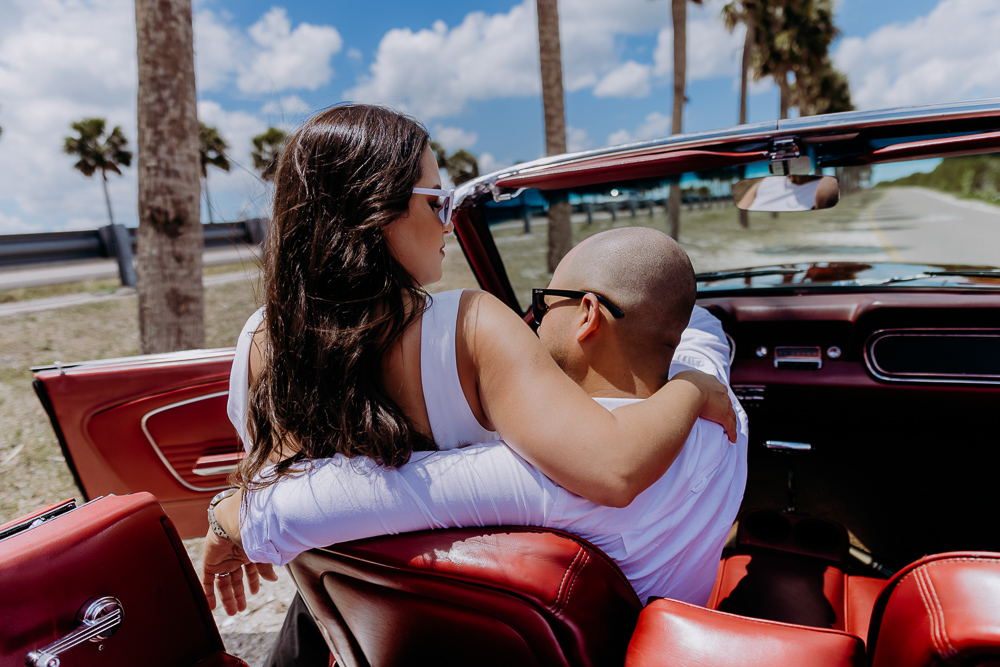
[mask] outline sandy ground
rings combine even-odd
[[[262,581],[261,589],[256,595],[248,596],[248,609],[233,616],[227,616],[220,604],[213,613],[228,652],[246,661],[250,667],[262,667],[281,626],[290,603],[295,593],[295,587],[285,568],[276,568],[278,582]],[[184,540],[184,544],[195,567],[196,572],[200,572],[203,537]]]

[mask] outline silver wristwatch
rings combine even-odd
[[[224,499],[233,495],[237,492],[238,488],[229,488],[218,493],[211,501],[208,507],[207,512],[208,521],[211,529],[215,534],[227,540],[231,539],[215,518],[214,511],[216,505]]]

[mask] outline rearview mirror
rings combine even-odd
[[[812,175],[793,175],[789,176],[776,176],[742,180],[733,187],[734,204],[740,209],[752,211],[796,211],[817,210],[833,207],[840,199],[839,183],[835,177]]]

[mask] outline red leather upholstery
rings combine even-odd
[[[873,612],[868,644],[873,667],[921,667],[935,665],[978,665],[1000,661],[1000,553],[960,552],[928,556],[906,567],[891,579],[880,596]]]
[[[303,553],[288,566],[305,601],[325,631],[339,665],[346,667],[376,665],[383,667],[405,664],[541,665],[621,665],[642,604],[617,566],[594,546],[568,533],[525,527],[500,527],[439,530],[368,539]]]
[[[721,560],[715,585],[707,607],[749,617],[846,631],[864,638],[867,634],[868,623],[875,601],[886,580],[846,574],[839,569],[819,559],[807,558],[793,554],[762,550],[752,554],[737,554]]]
[[[174,527],[155,498],[147,493],[102,498],[0,542],[0,665],[22,665],[27,652],[45,647],[75,629],[77,612],[91,597],[114,596],[121,601],[124,617],[116,634],[99,643],[86,642],[61,655],[63,665],[76,667],[134,665],[149,667],[245,667],[243,662],[225,654],[223,644],[193,569]]]
[[[626,667],[670,666],[675,667],[794,667],[859,667],[865,664],[864,644],[858,637],[842,632],[741,617],[672,600],[660,599],[653,601],[642,611],[627,653]]]

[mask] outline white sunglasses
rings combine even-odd
[[[414,187],[412,193],[427,195],[435,195],[439,197],[440,208],[437,215],[445,226],[450,223],[453,210],[455,190],[448,190]]]

